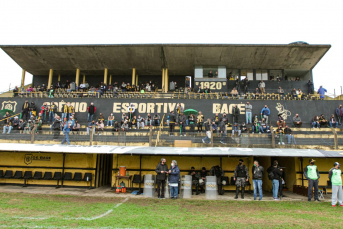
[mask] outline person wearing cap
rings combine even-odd
[[[304,175],[305,177],[308,181],[308,200],[310,203],[312,196],[312,192],[314,186],[314,200],[320,202],[320,201],[318,198],[318,180],[320,177],[318,169],[316,165],[315,166],[315,161],[314,159],[310,159],[309,161],[309,165],[306,166],[304,170]]]
[[[342,177],[342,172],[340,169],[340,164],[337,162],[335,162],[333,166],[335,166],[334,167],[330,169],[328,178],[331,182],[332,186],[332,207],[335,207],[338,200],[339,206],[343,207],[343,199],[342,184],[342,180],[341,175]]]
[[[199,195],[199,174],[195,171],[195,167],[191,167],[191,170],[188,175],[191,175],[192,177],[192,185],[195,185],[196,191],[196,195]]]
[[[248,182],[249,178],[249,173],[248,169],[244,164],[244,163],[243,159],[239,159],[239,163],[236,167],[233,175],[236,187],[236,194],[235,199],[238,199],[238,197],[240,186],[241,188],[241,198],[244,199],[245,183],[246,182]]]

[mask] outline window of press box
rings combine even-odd
[[[219,74],[218,73],[218,66],[206,66],[208,67],[203,67],[203,78],[218,78]]]
[[[256,70],[256,80],[264,80],[264,81],[268,80],[268,70]]]
[[[269,79],[272,80],[277,81],[278,78],[282,79],[283,74],[283,70],[269,70]]]
[[[239,78],[239,70],[237,69],[228,69],[226,70],[227,74],[227,79],[230,80],[237,80],[235,79]]]
[[[240,74],[240,80],[245,80],[243,79],[248,78],[248,80],[253,80],[253,70],[241,69]]]

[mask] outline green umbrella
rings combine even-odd
[[[4,110],[0,110],[0,115],[3,116],[7,113],[5,112],[9,112],[9,113],[11,116],[15,114],[12,110],[6,109],[2,109]]]
[[[192,114],[197,115],[198,113],[198,111],[194,109],[188,109],[183,112],[185,114],[183,115],[188,115]]]

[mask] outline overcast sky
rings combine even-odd
[[[115,44],[148,43],[219,43],[242,44],[286,44],[296,41],[305,41],[311,44],[329,44],[333,46],[313,70],[315,88],[322,84],[331,94],[336,88],[336,93],[340,93],[343,73],[339,71],[342,67],[343,35],[343,0],[323,1],[314,0],[290,1],[258,1],[254,0],[248,1],[184,1],[175,0],[171,1],[81,1],[17,1],[10,1],[0,1],[0,44],[4,45],[27,44]],[[20,85],[21,75],[21,68],[6,54],[0,49],[0,75],[1,79],[0,92],[11,86]],[[32,76],[27,73],[25,84],[32,82]]]

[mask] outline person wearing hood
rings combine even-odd
[[[343,207],[343,202],[342,204],[343,199],[342,184],[342,172],[340,169],[340,163],[336,162],[333,164],[334,167],[330,169],[329,174],[329,180],[331,181],[332,187],[332,207],[335,207],[338,200],[339,206]]]
[[[246,182],[248,182],[249,178],[249,173],[248,169],[244,164],[244,163],[243,159],[239,159],[239,163],[236,167],[234,171],[234,175],[233,175],[236,187],[236,194],[235,199],[238,199],[238,197],[240,186],[241,188],[241,198],[244,199],[245,183]]]
[[[314,200],[320,202],[319,198],[318,197],[318,186],[320,175],[317,166],[315,165],[315,161],[314,159],[310,159],[309,161],[309,165],[306,166],[304,170],[304,175],[305,177],[308,181],[308,199],[309,203],[311,201],[313,188],[314,186]]]
[[[172,160],[171,166],[169,172],[168,170],[169,178],[169,183],[171,195],[171,199],[177,199],[178,195],[178,187],[180,174],[180,170],[177,164],[177,162],[176,160]]]

